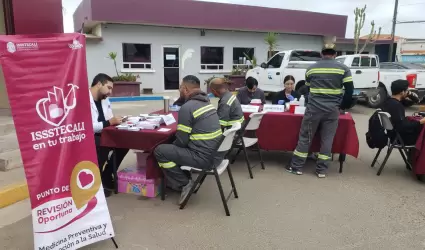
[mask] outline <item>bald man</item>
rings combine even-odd
[[[231,127],[234,123],[238,122],[243,123],[244,117],[242,110],[241,105],[235,95],[232,94],[228,89],[229,85],[224,78],[215,78],[210,81],[210,87],[211,91],[215,97],[220,98],[218,105],[217,113],[219,117],[220,124],[224,130],[225,129]]]
[[[179,204],[183,203],[190,191],[194,183],[189,172],[182,171],[181,166],[188,166],[200,169],[210,169],[219,165],[223,159],[224,155],[216,153],[219,145],[222,139],[222,131],[219,123],[219,119],[215,107],[211,105],[208,97],[200,88],[200,80],[195,76],[189,75],[184,77],[180,86],[180,92],[185,101],[178,113],[178,123],[176,135],[176,139],[173,144],[163,144],[158,146],[154,151],[158,164],[164,171],[168,187],[181,192]]]

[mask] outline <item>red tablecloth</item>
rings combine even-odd
[[[288,151],[294,151],[297,144],[303,115],[298,115],[287,112],[279,113],[273,113],[266,113],[261,122],[260,127],[257,132],[260,148],[265,150]],[[359,142],[354,121],[351,114],[347,113],[344,115],[340,115],[338,129],[334,141],[331,153],[348,154],[357,158],[359,151]],[[320,138],[317,133],[311,148],[311,152],[320,152]],[[250,113],[245,113],[245,119],[249,117]]]
[[[425,126],[423,126],[421,133],[418,138],[417,142],[416,143],[416,150],[417,148],[416,156],[414,160],[414,173],[418,175],[424,175],[425,173]]]
[[[163,132],[158,131],[158,129],[154,130],[145,130],[135,131],[121,130],[114,127],[110,127],[103,129],[101,136],[101,146],[116,148],[136,149],[151,153],[147,158],[147,162],[146,177],[149,179],[154,179],[158,178],[162,176],[162,172],[157,166],[156,160],[152,153],[157,145],[170,142],[174,136],[176,132],[177,126],[177,122],[168,126],[162,126],[159,128],[169,128],[169,131]],[[177,112],[172,112],[172,113],[177,120]]]

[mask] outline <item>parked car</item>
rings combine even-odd
[[[386,62],[380,64],[380,77],[379,92],[375,97],[371,97],[373,105],[373,107],[377,107],[386,100],[386,98],[392,95],[391,90],[391,83],[396,80],[400,79],[404,79],[409,81],[409,90],[416,93],[421,101],[424,99],[425,93],[425,67],[419,64],[398,62]],[[406,103],[406,107],[414,104],[412,103]]]
[[[246,77],[255,77],[259,83],[259,87],[266,92],[276,92],[280,91],[284,88],[283,83],[283,78],[287,75],[293,75],[297,82],[296,83],[296,91],[305,85],[305,74],[308,67],[321,59],[321,53],[318,51],[302,50],[289,50],[276,53],[267,63],[262,63],[260,67],[257,67],[248,71]],[[338,61],[348,66],[351,70],[355,89],[353,99],[355,99],[354,104],[356,103],[357,99],[370,90],[376,91],[378,86],[379,70],[379,61],[377,55],[349,55],[345,56],[337,57],[337,61]]]

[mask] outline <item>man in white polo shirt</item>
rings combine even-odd
[[[100,146],[101,131],[106,127],[118,125],[122,123],[122,117],[114,117],[112,112],[110,100],[107,98],[111,95],[113,87],[113,82],[112,78],[105,74],[101,73],[94,78],[90,88],[90,96],[91,112],[94,132],[95,134],[95,141],[98,160],[99,167],[101,172],[102,182],[105,192],[106,197],[110,196],[114,187],[113,181],[112,162],[108,158],[111,148]],[[128,149],[122,149],[118,148],[116,151],[117,169],[128,152]],[[103,168],[106,162],[108,162],[104,169]]]

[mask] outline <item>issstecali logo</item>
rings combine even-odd
[[[10,53],[14,53],[17,51],[23,51],[38,50],[39,48],[38,43],[36,42],[32,42],[18,43],[8,42],[7,45],[7,51]]]
[[[83,46],[78,40],[74,39],[72,44],[69,44],[69,48],[73,49],[74,50],[80,49],[84,47]]]

